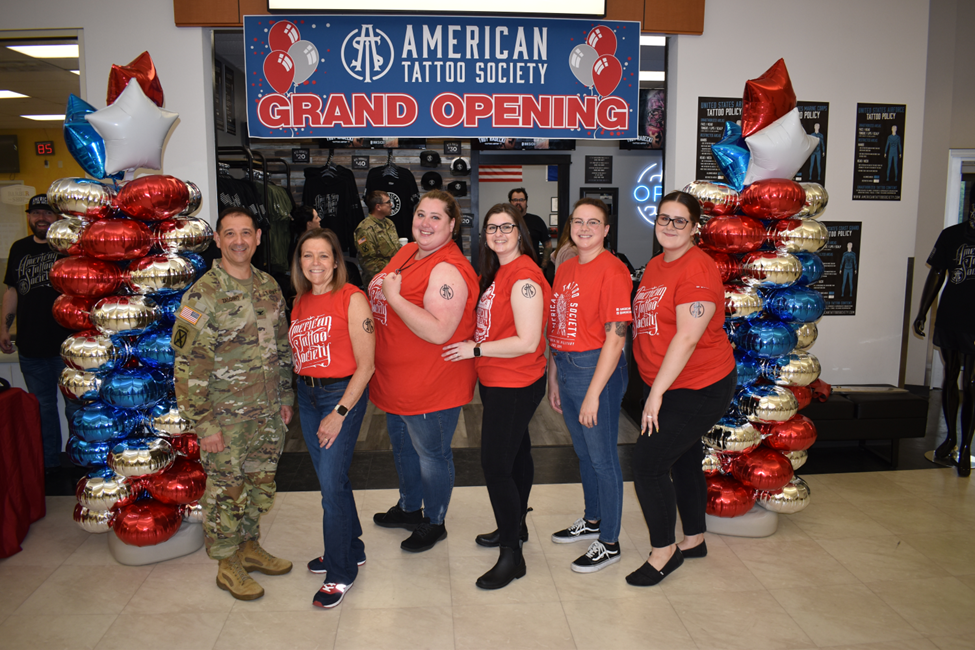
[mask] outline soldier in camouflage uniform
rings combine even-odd
[[[354,236],[359,253],[359,261],[363,271],[363,286],[367,286],[373,276],[382,271],[400,247],[395,224],[387,217],[391,214],[392,203],[387,192],[375,190],[366,195],[365,199],[369,214],[356,228]]]
[[[274,279],[250,265],[261,235],[251,212],[234,206],[219,214],[214,238],[223,258],[184,294],[173,330],[172,345],[176,353],[174,373],[177,398],[182,415],[191,421],[200,440],[203,466],[207,474],[206,492],[201,500],[205,514],[204,529],[208,556],[220,562],[216,583],[235,597],[246,601],[261,597],[265,590],[246,573],[255,570],[272,576],[290,572],[293,563],[269,555],[259,544],[259,517],[272,508],[275,492],[275,473],[293,411],[292,364],[283,297]]]

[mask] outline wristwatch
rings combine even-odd
[[[347,408],[340,404],[338,404],[334,409],[334,411],[338,413],[340,416],[344,417],[348,414],[349,410]]]
[[[476,343],[473,349],[473,355],[476,359],[477,358],[481,357],[480,342],[479,342],[477,343]]]

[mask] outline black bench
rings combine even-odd
[[[922,437],[926,435],[928,400],[893,386],[881,385],[877,386],[857,386],[835,387],[827,402],[814,401],[800,412],[816,424],[818,441],[859,441],[861,447],[867,449],[866,442],[872,440],[889,440],[891,445],[889,461],[893,469],[897,469],[899,458],[899,444],[901,439]]]

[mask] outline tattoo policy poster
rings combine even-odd
[[[726,183],[727,181],[711,152],[712,145],[720,141],[724,132],[725,122],[729,121],[741,124],[742,98],[699,97],[697,155],[697,162],[695,180],[703,180]]]
[[[904,145],[904,128],[907,105],[873,104],[857,103],[857,123],[852,200],[880,200],[899,201],[901,197]]]
[[[795,182],[814,182],[825,186],[828,143],[828,120],[829,106],[828,102],[798,102],[797,106],[801,123],[805,132],[819,141],[817,147],[810,155],[794,178]]]
[[[824,265],[824,272],[821,280],[812,286],[824,296],[826,304],[824,315],[855,315],[856,309],[859,270],[860,262],[861,222],[824,222],[829,234],[829,242],[818,254]]]

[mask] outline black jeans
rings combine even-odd
[[[737,380],[737,374],[735,369],[728,376],[702,389],[678,389],[665,391],[659,415],[660,428],[653,435],[639,435],[633,458],[634,485],[649,531],[652,546],[658,548],[666,547],[675,543],[676,514],[679,509],[684,536],[700,534],[706,531],[705,516],[707,488],[702,466],[704,455],[704,448],[701,439],[725,413],[733,396]],[[649,396],[649,387],[645,387],[644,396]]]
[[[522,516],[526,513],[534,475],[529,428],[529,423],[546,390],[546,376],[544,375],[530,386],[519,388],[508,388],[479,385],[479,392],[483,404],[481,458],[482,467],[499,532],[501,546],[518,549]]]

